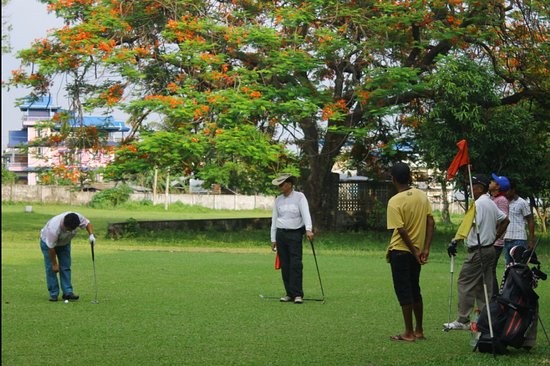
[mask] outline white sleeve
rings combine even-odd
[[[276,241],[276,224],[278,216],[277,203],[277,199],[274,200],[272,211],[272,220],[270,234],[270,238],[272,243]]]
[[[307,198],[303,194],[302,198],[299,203],[299,206],[301,214],[305,227],[306,231],[312,231],[312,221],[309,209]]]

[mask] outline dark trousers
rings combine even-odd
[[[299,296],[303,297],[303,289],[302,285],[303,275],[303,264],[302,260],[303,254],[303,243],[304,228],[295,230],[277,229],[276,237],[277,249],[279,255],[281,267],[281,272],[286,294],[292,298]]]
[[[405,251],[393,250],[389,252],[390,258],[390,263],[395,293],[401,306],[415,304],[422,301],[421,289],[419,284],[420,280],[421,266],[412,253]]]

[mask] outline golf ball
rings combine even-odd
[[[69,300],[64,300],[64,303],[69,303]]]

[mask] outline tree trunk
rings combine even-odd
[[[448,196],[447,183],[444,177],[440,178],[442,197],[442,211],[441,213],[442,217],[442,221],[446,224],[451,224],[451,222],[449,210],[449,203]]]
[[[304,133],[304,137],[303,150],[307,158],[309,171],[302,174],[302,179],[303,191],[308,200],[315,230],[320,231],[333,227],[336,210],[335,204],[337,199],[337,182],[332,173],[332,168],[337,157],[345,140],[343,135],[326,132],[323,148],[319,152],[319,142],[317,126],[313,120],[309,119],[301,121],[301,126]]]

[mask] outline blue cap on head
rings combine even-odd
[[[500,191],[502,192],[506,191],[510,189],[510,182],[508,178],[504,176],[498,176],[494,173],[492,173],[492,178],[500,187]]]

